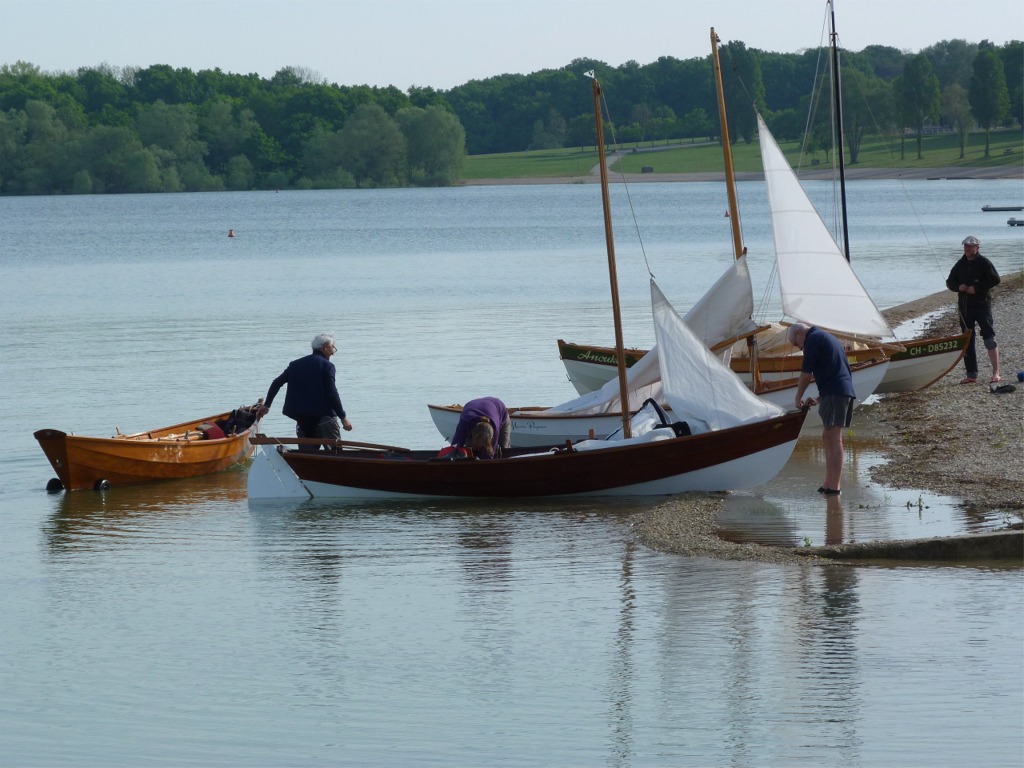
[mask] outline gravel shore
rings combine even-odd
[[[1003,383],[1014,383],[1016,392],[999,395],[990,391],[988,358],[983,347],[978,343],[980,371],[977,385],[961,385],[964,372],[962,363],[933,386],[922,391],[884,395],[873,408],[883,428],[887,462],[871,470],[873,481],[895,488],[920,488],[959,499],[967,508],[1004,511],[1010,527],[1019,527],[1024,513],[1024,387],[1016,381],[1016,372],[1024,368],[1024,272],[1005,276],[993,293],[993,316],[999,345]],[[631,523],[640,542],[654,549],[683,555],[769,562],[819,562],[792,550],[726,542],[715,534],[715,520],[725,502],[725,494],[694,494],[675,496],[649,511],[637,514]],[[946,290],[883,312],[892,327],[915,318],[929,318],[918,335],[925,338],[959,331],[955,310],[955,295]]]

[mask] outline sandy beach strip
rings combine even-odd
[[[1018,548],[1024,533],[1020,530],[1024,514],[1024,385],[1016,382],[1016,372],[1024,367],[1024,273],[1005,275],[993,294],[993,318],[999,344],[1003,382],[1018,386],[1014,393],[997,394],[990,391],[988,358],[980,344],[978,350],[980,373],[977,385],[959,384],[965,375],[962,363],[933,386],[916,392],[885,394],[873,407],[883,427],[886,463],[871,470],[871,480],[895,488],[919,488],[958,499],[966,506],[981,510],[1000,510],[1007,516],[1007,526]],[[638,513],[631,522],[638,541],[656,550],[684,555],[768,562],[828,562],[796,550],[726,542],[716,535],[715,521],[725,502],[725,494],[693,493],[672,497],[648,512]],[[917,337],[923,338],[958,333],[954,293],[943,291],[883,312],[893,326],[914,318],[928,318]],[[880,556],[898,559],[900,550],[910,552],[914,542],[904,542],[900,548],[882,541],[874,545]]]

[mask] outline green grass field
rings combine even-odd
[[[899,139],[872,137],[865,138],[856,164],[847,164],[851,168],[914,168],[1020,166],[1024,160],[1024,130],[993,131],[990,140],[990,157],[984,158],[985,135],[980,132],[970,134],[961,160],[958,137],[948,134],[926,136],[922,143],[922,159],[918,160],[916,139],[908,137],[901,160]],[[566,177],[586,176],[598,161],[597,151],[593,147],[468,156],[461,176],[464,180]],[[687,142],[648,142],[637,145],[619,145],[626,151],[654,146],[671,147],[657,152],[630,152],[611,167],[614,172],[640,173],[645,165],[653,168],[655,174],[723,172],[722,148],[716,143]],[[737,172],[752,172],[762,170],[757,143],[747,144],[741,141],[732,146],[734,167]],[[797,142],[782,143],[782,148],[792,165],[808,168],[815,159],[824,165],[832,159],[820,151],[800,163],[800,146]]]

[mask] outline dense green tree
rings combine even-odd
[[[963,39],[956,39],[942,41],[926,48],[921,51],[929,60],[935,73],[943,87],[947,87],[953,84],[958,84],[964,87],[968,85],[972,71],[972,63],[978,52],[978,46]]]
[[[1003,64],[1005,80],[1010,101],[1010,115],[1020,124],[1024,124],[1024,41],[1011,41],[997,51]]]
[[[25,144],[27,133],[28,115],[22,110],[12,109],[6,112],[0,112],[0,193],[6,194],[22,192],[16,180],[19,175],[24,158],[20,150]]]
[[[763,82],[757,56],[740,41],[733,41],[719,49],[723,86],[731,140],[734,142],[738,136],[748,143],[752,142],[757,131],[755,115],[755,110],[763,115],[766,111]]]
[[[894,47],[877,45],[869,45],[860,52],[860,56],[869,62],[870,70],[874,75],[889,83],[902,74],[907,58],[905,53]]]
[[[247,190],[253,188],[255,181],[255,172],[251,161],[244,155],[238,155],[228,160],[225,180],[227,188],[233,190]]]
[[[804,118],[795,108],[776,111],[766,118],[766,123],[772,133],[778,141],[792,141],[801,139],[804,131]]]
[[[405,176],[405,139],[395,121],[376,103],[360,106],[347,121],[341,132],[344,169],[351,173],[358,187],[377,187],[398,185]]]
[[[199,110],[198,119],[198,139],[205,144],[207,149],[206,162],[209,168],[215,173],[225,172],[230,159],[238,155],[251,134],[258,128],[253,112],[243,106],[241,100],[219,96],[204,103]]]
[[[187,68],[174,69],[168,65],[154,65],[137,71],[134,78],[135,89],[140,100],[145,103],[152,103],[159,100],[171,105],[197,102],[202,100],[199,96],[199,85],[195,74]]]
[[[440,106],[435,105],[424,109],[410,107],[397,112],[396,121],[405,140],[407,154],[406,161],[410,181],[414,184],[429,186],[448,186],[458,179],[465,156],[465,132],[455,115]]]
[[[567,133],[566,142],[567,146],[577,146],[583,149],[587,147],[596,147],[597,140],[596,135],[596,126],[593,114],[581,114],[569,120],[567,126]]]
[[[680,121],[679,131],[683,137],[693,139],[700,137],[706,138],[719,134],[718,121],[712,119],[704,108],[698,107],[687,112]]]
[[[559,148],[564,147],[567,133],[567,123],[558,112],[552,109],[548,111],[547,120],[541,119],[536,120],[529,148],[537,150]]]
[[[354,180],[349,172],[344,170],[344,142],[341,131],[330,131],[318,125],[303,149],[303,168],[311,186],[317,188],[342,188],[354,186]]]
[[[965,158],[966,141],[973,119],[966,89],[958,83],[954,83],[944,88],[942,96],[942,113],[943,119],[954,128],[959,140],[960,158]]]
[[[140,107],[136,121],[137,132],[144,146],[164,149],[171,152],[182,162],[201,160],[206,152],[206,146],[198,138],[198,121],[194,107],[189,104],[179,104],[169,105],[158,99],[151,105]]]
[[[1002,61],[991,49],[982,49],[973,62],[973,70],[969,90],[969,101],[974,115],[978,123],[985,131],[986,140],[984,153],[985,157],[990,157],[990,141],[991,129],[996,126],[1008,115],[1010,103]]]
[[[150,150],[140,148],[131,153],[126,157],[122,172],[122,183],[124,192],[140,193],[163,191],[180,191],[180,189],[165,189],[158,160]]]
[[[908,62],[903,73],[894,83],[894,92],[898,101],[902,127],[913,128],[916,134],[917,158],[922,159],[922,146],[923,128],[926,123],[937,121],[941,110],[941,96],[939,80],[934,73],[930,62],[924,54],[919,54]]]
[[[128,166],[128,158],[143,148],[136,134],[126,127],[95,126],[89,130],[83,139],[81,147],[81,157],[84,167],[93,178],[93,191],[97,193],[115,193],[131,191],[125,177],[125,170]]]
[[[857,69],[845,69],[842,74],[843,120],[844,137],[851,164],[857,164],[861,145],[865,135],[887,128],[892,116],[891,87],[873,74],[866,74]]]

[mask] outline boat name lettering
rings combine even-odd
[[[588,350],[584,352],[580,352],[577,359],[585,361],[589,361],[597,363],[608,364],[616,364],[616,359],[615,355],[599,354]]]
[[[918,356],[924,354],[928,354],[955,349],[959,349],[958,341],[954,340],[950,340],[911,348],[907,352],[912,356]]]
[[[542,426],[533,421],[525,421],[521,419],[516,419],[512,421],[512,432],[544,431]]]

